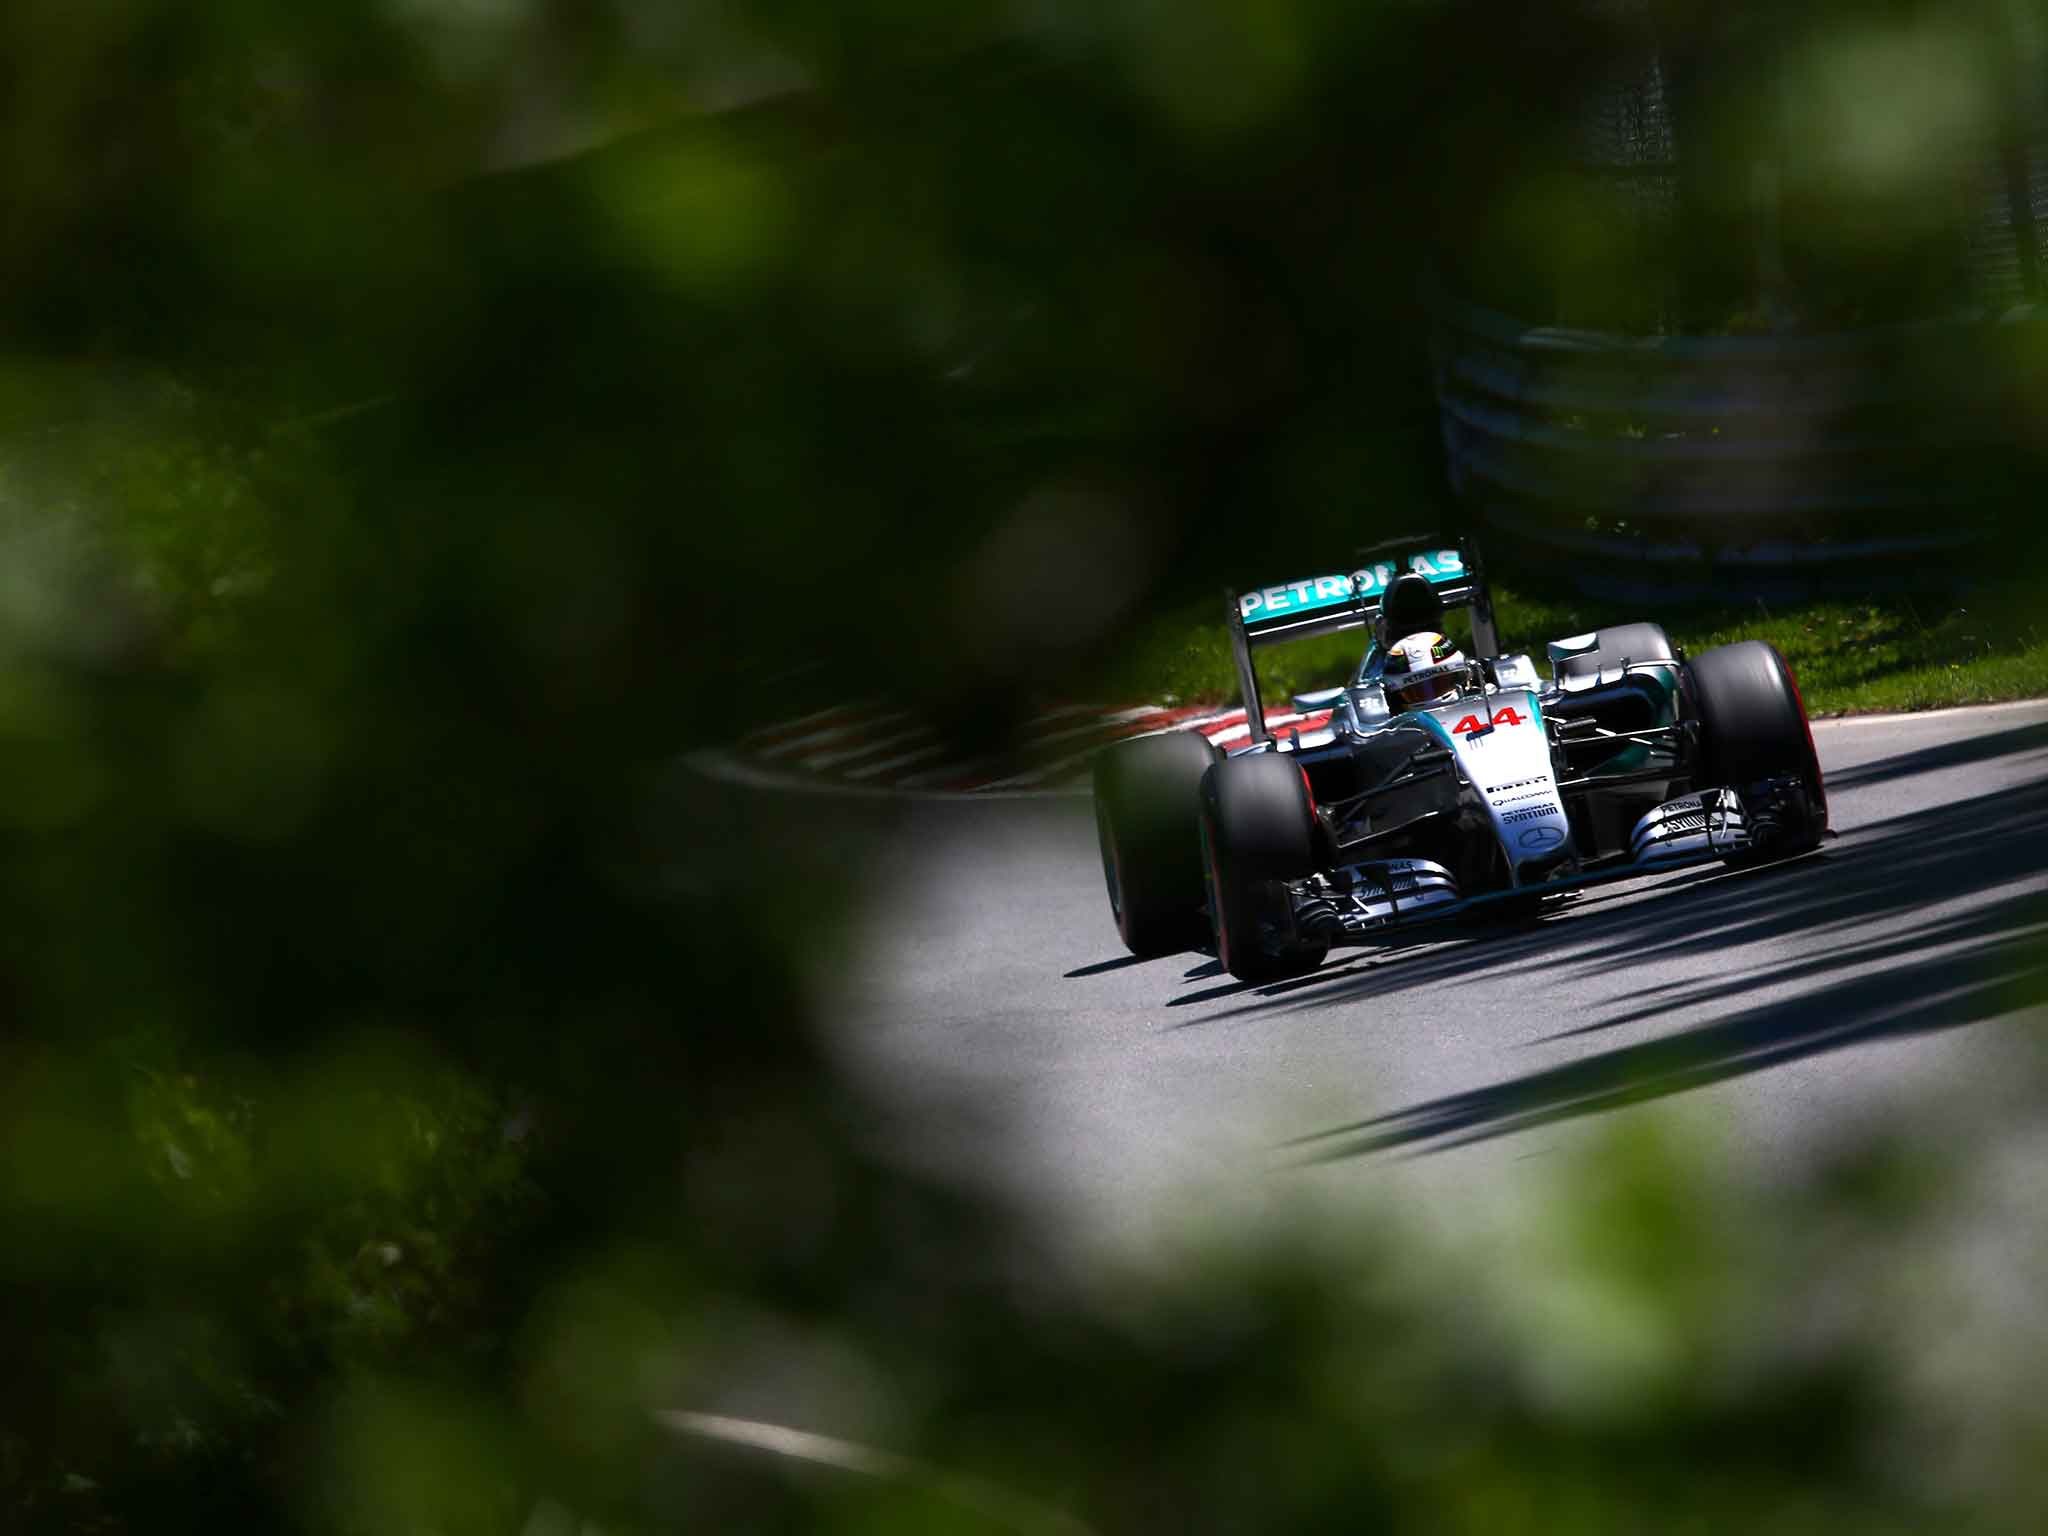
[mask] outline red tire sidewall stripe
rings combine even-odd
[[[1784,655],[1772,646],[1773,653],[1784,671],[1791,688],[1802,727],[1806,735],[1815,782],[1815,791],[1825,813],[1826,795],[1824,778],[1809,718],[1795,672]]]

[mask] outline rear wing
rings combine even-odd
[[[1491,603],[1475,543],[1468,537],[1447,545],[1422,536],[1385,541],[1358,552],[1368,562],[1345,574],[1325,574],[1275,586],[1229,593],[1229,630],[1252,741],[1268,740],[1251,652],[1272,643],[1365,628],[1377,617],[1391,582],[1411,571],[1428,579],[1449,609],[1465,609],[1470,616],[1476,651],[1491,656],[1499,650]],[[1390,552],[1395,558],[1375,559]]]

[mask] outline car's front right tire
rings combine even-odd
[[[1198,811],[1200,782],[1220,753],[1199,733],[1183,730],[1132,739],[1108,747],[1094,759],[1093,786],[1099,845],[1113,919],[1126,946],[1135,956],[1154,957],[1197,947],[1206,937],[1205,884]]]
[[[1828,822],[1824,783],[1806,714],[1790,669],[1783,656],[1766,642],[1752,640],[1715,648],[1693,658],[1689,664],[1693,692],[1702,722],[1698,782],[1702,787],[1733,788],[1747,800],[1765,781],[1797,777],[1802,785],[1796,809],[1766,847],[1736,860],[1742,862],[1803,852],[1820,845]]]
[[[1203,846],[1206,859],[1210,904],[1219,958],[1232,977],[1253,982],[1281,979],[1315,969],[1327,954],[1328,943],[1304,938],[1295,928],[1285,882],[1306,877],[1320,868],[1320,835],[1303,769],[1286,755],[1263,753],[1222,760],[1206,772],[1201,784]]]

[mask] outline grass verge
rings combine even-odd
[[[2048,640],[2030,588],[1943,599],[1899,596],[1776,607],[1758,602],[1655,613],[1624,610],[1583,597],[1541,598],[1496,588],[1496,615],[1504,649],[1531,651],[1542,665],[1544,645],[1552,639],[1639,618],[1656,618],[1689,654],[1745,638],[1770,641],[1789,658],[1811,713],[1815,716],[1940,708],[2048,695]],[[1096,696],[1199,702],[1234,700],[1236,684],[1219,605],[1213,601],[1158,616],[1103,670]],[[1269,648],[1258,655],[1262,693],[1269,706],[1282,704],[1290,694],[1336,684],[1359,659],[1361,637],[1348,634]],[[1452,632],[1464,640],[1462,618]]]

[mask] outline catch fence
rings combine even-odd
[[[1568,557],[1583,586],[1684,596],[1731,588],[1745,595],[1926,584],[1979,557],[1991,513],[2017,482],[2016,447],[2030,440],[2030,378],[2048,333],[2036,310],[1814,337],[1639,338],[1565,327],[1527,326],[1494,312],[1440,298],[1432,361],[1451,486],[1480,525],[1510,541]]]

